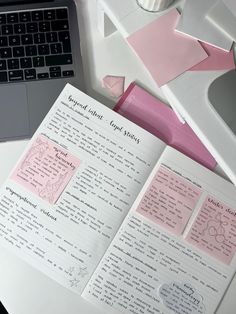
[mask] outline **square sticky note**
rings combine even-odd
[[[24,187],[43,199],[52,204],[56,202],[62,192],[77,169],[80,163],[79,159],[71,154],[62,147],[58,145],[43,135],[38,135],[16,168],[11,177],[11,178]]]
[[[201,249],[206,252],[210,255],[214,257],[227,264],[229,264],[233,257],[235,253],[236,249],[236,209],[231,208],[216,198],[209,195],[206,198],[186,238],[187,241]]]
[[[130,45],[134,50],[154,79],[159,87],[172,80],[187,70],[208,57],[208,55],[198,42],[198,41],[175,31],[175,28],[179,19],[179,12],[175,9],[170,11],[156,20],[129,36],[127,40]]]
[[[147,218],[165,228],[172,233],[179,236],[183,231],[201,194],[201,190],[196,186],[188,181],[184,178],[163,166],[161,166],[158,170],[148,188],[144,196],[138,206],[136,210],[141,214]]]

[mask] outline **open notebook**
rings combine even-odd
[[[0,244],[14,253],[65,287],[81,295],[87,300],[103,308],[108,313],[205,313],[209,314],[215,311],[236,269],[236,188],[231,184],[167,145],[152,135],[68,84],[64,89],[33,137],[19,161],[0,190]]]

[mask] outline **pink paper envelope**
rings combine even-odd
[[[223,50],[210,45],[205,43],[201,42],[201,44],[204,49],[207,53],[208,54],[208,58],[207,58],[191,68],[190,71],[205,71],[224,70],[230,70],[235,68],[234,56],[233,49],[229,52]]]
[[[180,16],[177,10],[174,9],[131,35],[127,39],[128,42],[142,61],[158,85],[161,86],[183,73],[209,56],[207,54],[198,41],[188,36],[179,33],[174,30],[178,22]]]
[[[181,123],[171,108],[134,83],[132,83],[128,88],[117,104],[114,109],[116,111],[138,125],[142,127],[165,142],[167,144],[173,147],[203,165],[212,170],[217,165],[215,160],[202,143],[192,130],[187,123],[183,124]]]

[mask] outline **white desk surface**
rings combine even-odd
[[[66,289],[28,265],[24,262],[5,250],[0,249],[0,299],[9,311],[9,314],[82,314],[101,314],[105,312],[98,309],[86,302],[80,297]],[[115,100],[110,98],[101,86],[101,78],[108,74],[126,76],[125,88],[134,80],[135,80],[148,90],[162,98],[164,98],[163,94],[156,86],[143,67],[133,55],[132,51],[129,48],[122,37],[118,32],[105,39],[101,35],[97,30],[96,19],[96,0],[77,0],[80,5],[80,13],[79,11],[81,31],[83,55],[87,89],[88,94],[110,107],[114,106]],[[3,182],[12,167],[17,160],[26,145],[27,141],[0,143],[0,184]],[[234,279],[219,308],[216,314],[235,314],[236,300],[234,296],[234,292],[236,288],[236,279]]]

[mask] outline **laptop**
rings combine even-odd
[[[47,113],[66,83],[70,83],[79,89],[84,90],[84,84],[81,53],[76,4],[74,0],[0,0],[0,141],[5,141],[23,139],[31,137]]]
[[[8,313],[2,303],[0,301],[0,313],[3,314],[8,314]]]
[[[236,136],[236,73],[235,69],[225,73],[213,81],[209,87],[208,92],[208,97],[211,104],[215,110],[225,123]]]

